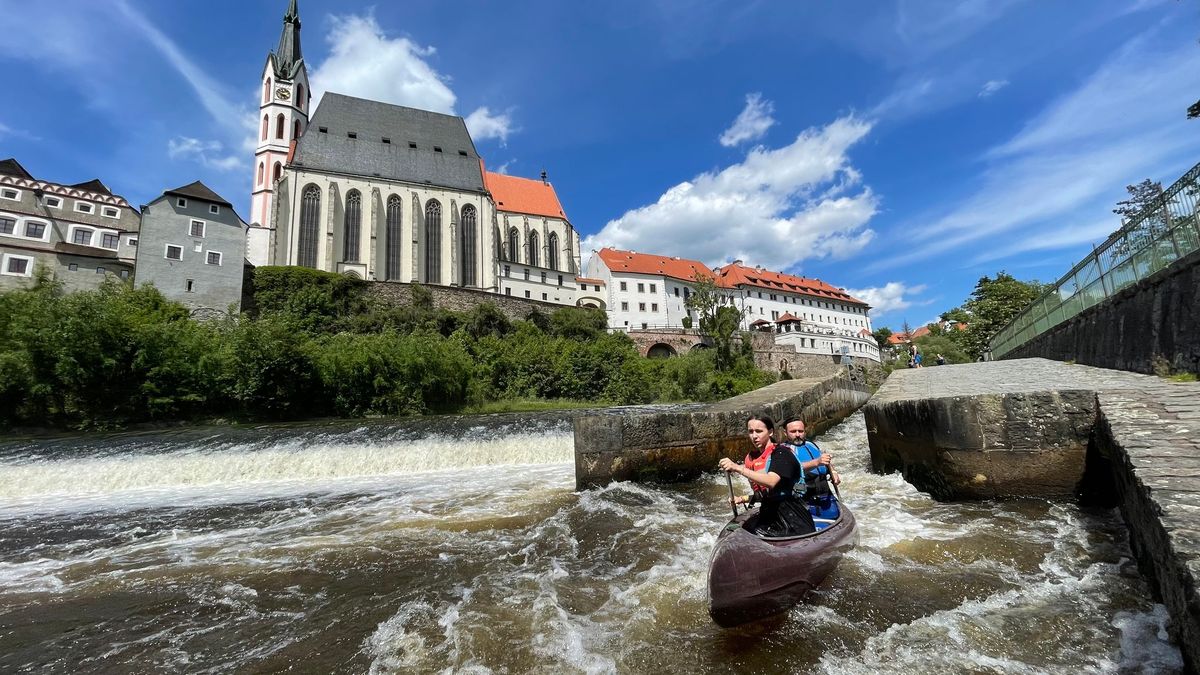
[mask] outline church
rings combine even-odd
[[[415,282],[460,287],[562,304],[575,304],[576,277],[580,267],[580,241],[544,171],[540,181],[488,172],[463,118],[327,92],[312,110],[311,90],[300,41],[301,22],[295,0],[290,0],[277,49],[268,54],[262,74],[259,141],[255,153],[247,258],[253,265],[297,265],[379,281]]]

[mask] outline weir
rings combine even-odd
[[[1131,545],[1143,573],[1170,614],[1172,634],[1193,673],[1200,665],[1200,514],[1200,384],[1173,382],[1150,376],[1040,359],[1017,360],[895,371],[864,408],[872,465],[879,472],[901,471],[909,483],[941,500],[1035,497],[1081,499],[1089,503],[1119,508],[1129,529]]]
[[[576,489],[583,489],[620,480],[645,481],[664,481],[685,479],[713,469],[721,457],[741,458],[747,448],[745,429],[746,416],[763,412],[779,422],[797,416],[805,420],[811,435],[819,434],[860,408],[870,398],[870,390],[865,381],[865,370],[846,368],[831,376],[784,380],[755,391],[712,404],[673,411],[576,417],[574,423]]]

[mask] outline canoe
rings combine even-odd
[[[819,530],[811,534],[782,538],[758,537],[745,527],[759,516],[757,510],[742,513],[727,523],[719,536],[710,558],[708,580],[710,616],[721,627],[732,627],[785,611],[804,599],[836,567],[844,553],[857,543],[856,521],[850,510],[839,502],[839,516],[832,520],[816,519]]]

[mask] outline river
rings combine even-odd
[[[706,616],[706,558],[728,513],[726,481],[715,474],[688,484],[656,486],[621,483],[575,493],[570,423],[562,416],[543,414],[413,421],[195,430],[0,444],[0,672],[245,672],[688,673],[1054,673],[1181,672],[1181,656],[1165,635],[1166,613],[1136,571],[1119,514],[1038,500],[968,504],[937,504],[898,477],[870,474],[863,419],[859,413],[816,440],[834,456],[844,477],[843,496],[858,518],[861,542],[810,602],[779,618],[744,630],[722,631]]]

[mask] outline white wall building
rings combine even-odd
[[[593,254],[589,261],[586,278],[606,291],[604,301],[611,329],[622,330],[658,328],[682,328],[684,317],[696,318],[684,306],[692,291],[692,284],[698,275],[714,279],[714,272],[701,262],[681,258],[639,253],[609,248],[605,248]]]

